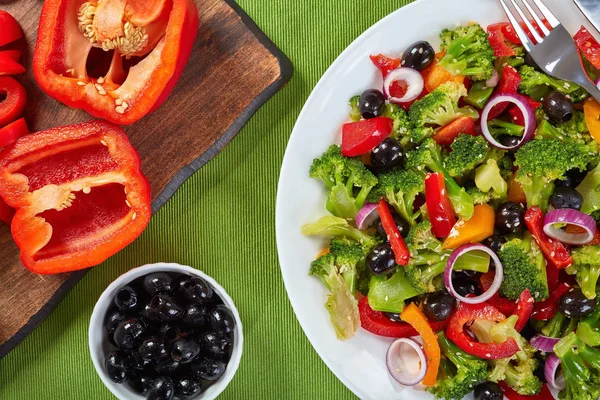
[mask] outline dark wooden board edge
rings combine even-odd
[[[242,8],[233,0],[223,0],[240,16],[242,21],[266,49],[273,54],[280,64],[280,77],[256,97],[217,141],[198,158],[178,172],[157,197],[152,204],[153,215],[170,199],[183,183],[221,151],[239,132],[260,107],[264,104],[280,89],[290,80],[293,74],[293,65],[289,59],[266,35]],[[0,359],[4,357],[39,326],[50,314],[71,289],[81,280],[88,270],[75,271],[69,279],[65,281],[46,304],[35,314],[29,320],[18,332],[0,346]]]

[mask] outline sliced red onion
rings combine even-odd
[[[390,71],[384,81],[384,94],[389,97],[389,101],[393,103],[406,103],[414,100],[422,93],[424,86],[424,80],[420,72],[414,69],[406,67],[403,67]],[[408,87],[403,97],[392,97],[390,94],[390,87],[394,81],[404,81]]]
[[[499,75],[497,70],[495,69],[494,68],[493,74],[486,82],[486,87],[491,88],[495,87],[498,85],[499,81]]]
[[[534,110],[528,102],[523,96],[516,94],[500,94],[492,97],[487,103],[483,110],[480,121],[482,134],[491,145],[502,150],[511,150],[519,147],[534,138],[537,125]],[[517,106],[521,111],[524,117],[525,125],[525,131],[520,141],[514,146],[505,146],[500,143],[494,138],[489,130],[488,123],[489,114],[493,107],[497,105],[506,102],[512,103]]]
[[[553,353],[554,345],[560,341],[560,339],[554,338],[549,337],[541,335],[536,335],[530,340],[530,344],[536,349],[543,352],[549,353]]]
[[[545,378],[548,384],[554,389],[560,391],[564,389],[566,385],[562,374],[557,377],[558,370],[560,366],[560,359],[554,354],[550,354],[547,359],[545,365],[544,372]]]
[[[378,217],[377,208],[378,205],[374,203],[366,203],[359,211],[356,216],[356,223],[359,230],[363,230],[368,228],[370,226],[376,221]]]
[[[444,282],[446,287],[450,294],[462,302],[469,304],[478,304],[489,300],[499,289],[503,280],[503,267],[497,255],[489,248],[481,244],[468,244],[460,247],[453,251],[447,262],[444,273]],[[463,297],[457,293],[453,286],[452,279],[452,270],[457,259],[461,256],[472,251],[482,251],[488,254],[495,265],[495,277],[489,289],[482,294],[476,297]]]
[[[566,244],[575,245],[583,245],[592,241],[597,232],[597,226],[595,221],[591,216],[574,209],[556,209],[547,213],[544,219],[544,232],[550,237]],[[556,223],[574,225],[584,229],[586,233],[569,233],[564,230],[554,227]]]
[[[386,362],[389,374],[398,382],[403,385],[410,386],[416,385],[422,381],[426,374],[427,366],[427,360],[422,346],[414,340],[409,338],[402,338],[394,341],[390,346],[386,355]]]

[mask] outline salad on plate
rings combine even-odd
[[[349,100],[350,120],[341,127],[341,146],[333,144],[311,164],[310,177],[321,180],[327,193],[326,208],[329,214],[301,228],[304,234],[331,238],[329,243],[310,265],[309,275],[321,280],[329,292],[325,305],[338,339],[351,339],[359,328],[382,337],[394,339],[385,356],[389,375],[402,385],[420,387],[443,399],[461,399],[473,391],[476,400],[552,399],[555,392],[563,400],[597,400],[600,396],[600,309],[596,300],[600,266],[600,105],[581,86],[546,75],[524,49],[508,22],[484,27],[474,23],[441,31],[441,45],[437,53],[428,41],[415,42],[398,58],[372,54],[371,61],[382,73],[382,87],[369,88]],[[600,69],[600,45],[584,27],[574,36],[590,79],[597,79]]]

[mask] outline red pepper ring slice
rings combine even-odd
[[[6,96],[5,100],[0,100],[0,126],[6,125],[12,122],[22,115],[27,101],[27,94],[24,87],[14,79],[10,77],[0,77],[0,96]]]
[[[512,338],[508,338],[504,343],[489,343],[489,344],[478,342],[473,339],[465,332],[465,328],[477,319],[482,319],[494,322],[499,322],[503,321],[507,318],[496,309],[487,303],[472,304],[460,303],[451,317],[446,332],[447,337],[464,351],[472,355],[485,359],[500,359],[510,357],[517,353],[520,349],[518,343]]]
[[[102,121],[93,122],[56,128],[25,136],[3,150],[0,154],[0,195],[16,212],[11,225],[13,237],[21,252],[21,259],[24,265],[33,272],[43,274],[68,272],[97,265],[125,247],[140,235],[147,225],[151,217],[150,190],[148,182],[140,170],[139,156],[128,140],[127,136],[118,126]]]

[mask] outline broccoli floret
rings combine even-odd
[[[448,339],[442,331],[437,334],[438,340],[443,357],[441,360],[438,378],[435,386],[426,389],[431,392],[438,398],[442,398],[448,400],[461,400],[468,394],[472,392],[477,385],[485,381],[487,376],[487,362],[463,351]]]
[[[413,127],[406,112],[396,104],[388,103],[384,109],[383,116],[393,119],[393,128],[390,137],[396,140],[404,146],[411,142],[411,134],[413,130]]]
[[[377,183],[377,178],[358,160],[342,156],[339,146],[333,145],[319,158],[314,160],[309,173],[311,178],[317,178],[322,180],[328,188],[329,192],[327,203],[327,210],[337,217],[349,219],[354,219],[358,211],[364,204],[371,190]]]
[[[489,150],[487,141],[481,136],[474,136],[466,134],[459,134],[450,146],[452,150],[445,160],[445,167],[451,177],[460,177],[472,171],[475,167],[483,162]]]
[[[488,159],[486,163],[480,166],[476,170],[474,180],[477,188],[484,193],[491,193],[492,198],[496,199],[506,197],[508,190],[508,184],[504,179],[496,160],[492,159]]]
[[[466,26],[460,26],[453,30],[444,29],[440,36],[442,40],[441,50],[447,53],[439,62],[442,67],[455,76],[461,75],[466,76],[475,81],[486,80],[492,76],[494,69],[494,51],[489,42],[487,34],[479,24],[471,24]]]
[[[349,101],[349,105],[351,108],[350,117],[352,121],[357,122],[361,120],[362,116],[359,107],[360,95],[358,95],[351,97]]]
[[[458,185],[445,169],[443,164],[440,146],[432,139],[427,139],[416,149],[406,153],[407,160],[406,165],[408,169],[415,169],[419,171],[428,170],[432,172],[440,172],[444,174],[445,182],[445,186],[450,200],[456,213],[463,219],[467,220],[472,217],[474,210],[474,206],[473,199],[467,193],[465,189]]]
[[[507,195],[500,196],[496,195],[495,191],[483,192],[474,186],[466,189],[467,193],[473,198],[474,204],[478,205],[481,204],[487,204],[492,202],[499,201],[503,200]]]
[[[600,210],[600,164],[593,169],[593,170],[589,172],[581,183],[576,189],[582,196],[584,200],[581,211],[588,214],[593,214]]]
[[[516,152],[515,165],[519,167],[515,180],[521,184],[529,206],[539,206],[543,211],[547,210],[549,199],[554,189],[554,181],[558,179],[564,179],[567,170],[577,168],[585,172],[590,156],[581,152],[579,146],[572,142],[565,142],[553,139],[539,139],[528,142]]]
[[[577,103],[586,99],[589,95],[585,89],[574,83],[554,78],[542,72],[538,71],[534,68],[528,65],[523,65],[519,70],[522,80],[519,89],[520,92],[530,96],[536,87],[543,85],[550,87],[570,97],[573,102]]]
[[[413,213],[413,204],[418,194],[424,192],[424,178],[423,174],[414,170],[410,170],[394,169],[394,170],[380,174],[378,184],[371,192],[368,199],[371,202],[377,202],[384,197],[388,203],[393,206],[400,216],[412,226],[416,225],[416,220],[419,216],[419,213]]]
[[[522,292],[528,288],[537,302],[546,299],[549,295],[546,272],[546,262],[543,255],[529,233],[527,231],[522,239],[516,238],[504,244],[501,248],[498,254],[504,268],[504,279],[500,291],[502,295],[512,300],[517,300]]]
[[[580,321],[577,327],[576,333],[579,337],[582,340],[588,345],[594,347],[600,346],[600,307],[596,307],[594,312]]]
[[[348,223],[345,219],[333,216],[325,216],[313,223],[302,226],[302,233],[307,236],[316,235],[320,235],[335,238],[350,238],[360,243],[365,255],[375,246],[381,242],[381,239],[375,236],[372,236],[365,232],[359,230]]]
[[[467,91],[464,85],[457,83],[447,83],[442,85],[421,99],[414,102],[409,111],[409,117],[411,122],[415,128],[438,126],[445,126],[459,117],[464,116],[468,116],[477,119],[479,115],[477,111],[469,107],[459,108],[458,103],[459,99],[467,95]],[[427,129],[419,134],[419,136],[425,136],[433,131]]]
[[[561,338],[565,336],[576,329],[578,320],[574,319],[568,318],[561,312],[559,310],[550,320],[546,321],[539,331],[545,336],[555,338]]]
[[[384,312],[401,313],[404,309],[405,305],[405,301],[416,296],[423,294],[424,292],[416,289],[409,281],[406,276],[404,267],[399,267],[391,277],[373,275],[370,282],[368,296],[369,305],[375,310]]]
[[[576,276],[576,280],[585,296],[590,299],[596,298],[596,288],[600,275],[600,246],[592,245],[575,248],[571,253],[574,263],[566,269],[568,274]]]
[[[561,363],[562,372],[566,385],[565,389],[559,392],[559,400],[597,400],[600,396],[600,350],[587,345],[573,332],[554,345],[554,349],[556,356],[560,359]]]

